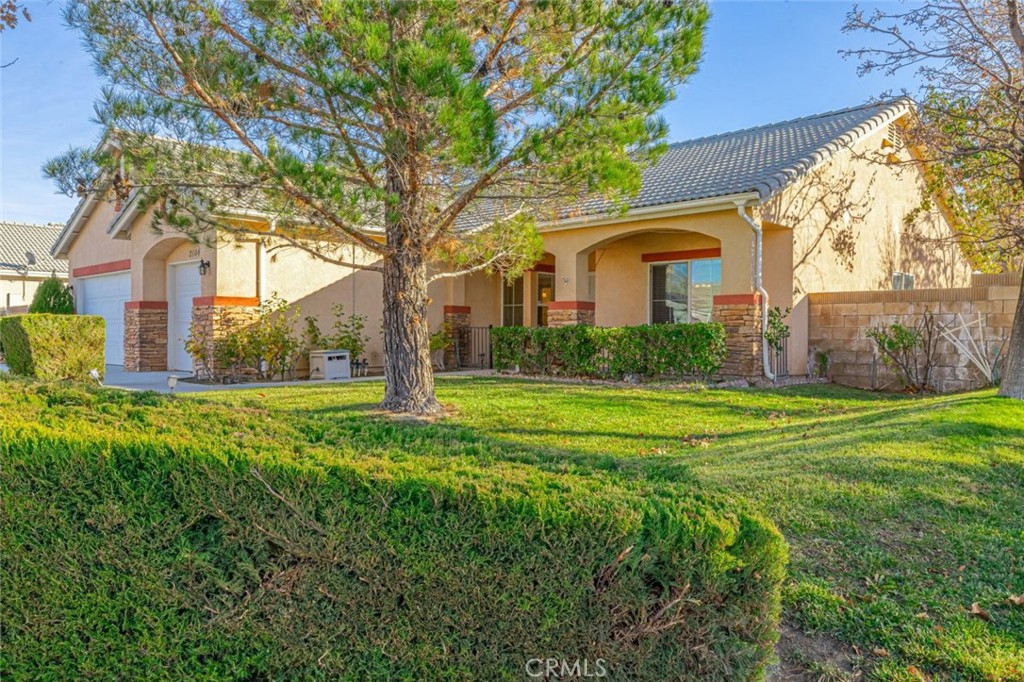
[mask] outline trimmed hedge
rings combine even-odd
[[[71,380],[76,381],[91,381],[89,374],[90,370],[96,369],[102,378],[105,368],[105,323],[101,316],[50,314],[28,314],[0,318],[0,346],[4,351],[6,363],[13,374],[30,377],[45,381]]]
[[[786,555],[784,542],[772,524],[733,502],[662,483],[614,480],[608,476],[554,474],[523,464],[453,453],[415,457],[399,446],[368,453],[337,441],[318,446],[326,433],[303,434],[256,405],[242,409],[145,394],[8,383],[0,395],[0,446],[3,517],[2,626],[5,636],[0,675],[11,679],[406,680],[521,680],[532,657],[587,661],[592,672],[602,658],[612,680],[732,680],[757,678],[772,655]],[[366,419],[362,428],[391,433],[405,427]],[[461,453],[484,452],[498,444],[466,442]]]
[[[525,373],[534,374],[623,378],[629,375],[644,377],[675,376],[708,379],[720,369],[727,356],[725,329],[720,323],[693,323],[689,324],[664,324],[609,328],[580,325],[560,327],[504,327],[491,329],[492,354],[495,369],[502,370],[518,367]]]

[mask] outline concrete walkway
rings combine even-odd
[[[315,386],[348,384],[358,382],[366,382],[383,381],[384,376],[370,376],[347,379],[327,380],[279,381],[275,382],[226,384],[201,384],[188,382],[183,380],[192,376],[186,372],[125,372],[122,366],[107,365],[104,386],[137,391],[153,391],[161,393],[171,393],[167,380],[170,375],[180,377],[172,393],[197,393],[238,389],[276,388],[290,386]],[[465,376],[489,374],[489,370],[466,370],[453,372],[445,372],[443,376]]]

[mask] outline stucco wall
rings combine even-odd
[[[664,253],[719,248],[719,240],[707,235],[694,233],[645,233],[618,240],[597,249],[595,256],[595,273],[596,295],[595,323],[599,326],[621,326],[647,324],[650,320],[650,271],[652,263],[643,261],[644,254]]]
[[[862,139],[856,146],[843,150],[761,208],[762,221],[793,229],[793,285],[794,293],[891,289],[891,275],[897,271],[915,274],[917,289],[966,286],[971,269],[953,240],[950,226],[937,206],[920,211],[926,190],[922,176],[906,150],[896,153],[893,161],[894,148],[884,143],[890,136],[887,128],[881,128]]]
[[[900,388],[898,377],[882,363],[873,341],[865,336],[868,330],[882,324],[897,322],[909,326],[915,324],[924,312],[931,311],[939,325],[953,324],[958,314],[968,323],[981,319],[986,349],[990,357],[1009,340],[1019,289],[1019,275],[977,276],[970,287],[905,291],[837,292],[812,294],[808,297],[810,350],[828,352],[830,356],[828,375],[837,383],[864,388]],[[940,391],[964,390],[985,385],[983,378],[966,356],[959,353],[951,342],[944,339],[938,343],[932,383]],[[973,339],[981,341],[980,333],[975,331]],[[966,332],[960,335],[966,340]]]

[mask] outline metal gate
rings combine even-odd
[[[458,327],[454,334],[455,357],[457,368],[462,369],[488,369],[492,367],[490,332],[491,327],[476,326]]]

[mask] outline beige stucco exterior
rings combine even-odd
[[[763,228],[763,283],[769,306],[792,307],[789,372],[802,374],[807,364],[807,292],[889,289],[893,271],[913,273],[918,287],[960,286],[969,279],[969,267],[952,241],[937,245],[934,239],[952,236],[952,229],[938,208],[918,212],[926,189],[917,169],[904,163],[909,157],[884,126],[862,136],[853,147],[841,149],[763,204],[751,193],[632,211],[625,215],[573,219],[541,226],[546,255],[524,278],[524,324],[537,325],[538,276],[554,276],[554,302],[547,310],[552,323],[591,323],[607,327],[649,323],[651,265],[691,258],[721,258],[721,286],[714,304],[728,320],[747,320],[760,305],[755,284],[755,232],[740,210]],[[131,271],[131,307],[155,311],[169,298],[168,266],[178,263],[209,261],[196,305],[250,308],[275,295],[300,308],[300,332],[306,316],[317,317],[324,331],[333,325],[332,306],[342,304],[347,314],[365,315],[370,342],[366,355],[371,367],[383,364],[381,275],[377,272],[328,263],[274,237],[270,224],[249,223],[255,234],[221,236],[196,243],[179,234],[153,233],[150,216],[140,215],[128,221],[110,203],[96,202],[80,216],[77,232],[66,248],[73,280],[119,270]],[[446,321],[480,327],[502,325],[502,282],[498,275],[479,273],[432,282],[428,324],[435,331]],[[374,265],[376,256],[355,246],[343,258],[356,265]],[[115,235],[108,229],[119,219],[131,226]],[[158,329],[160,312],[152,312],[148,324]]]

